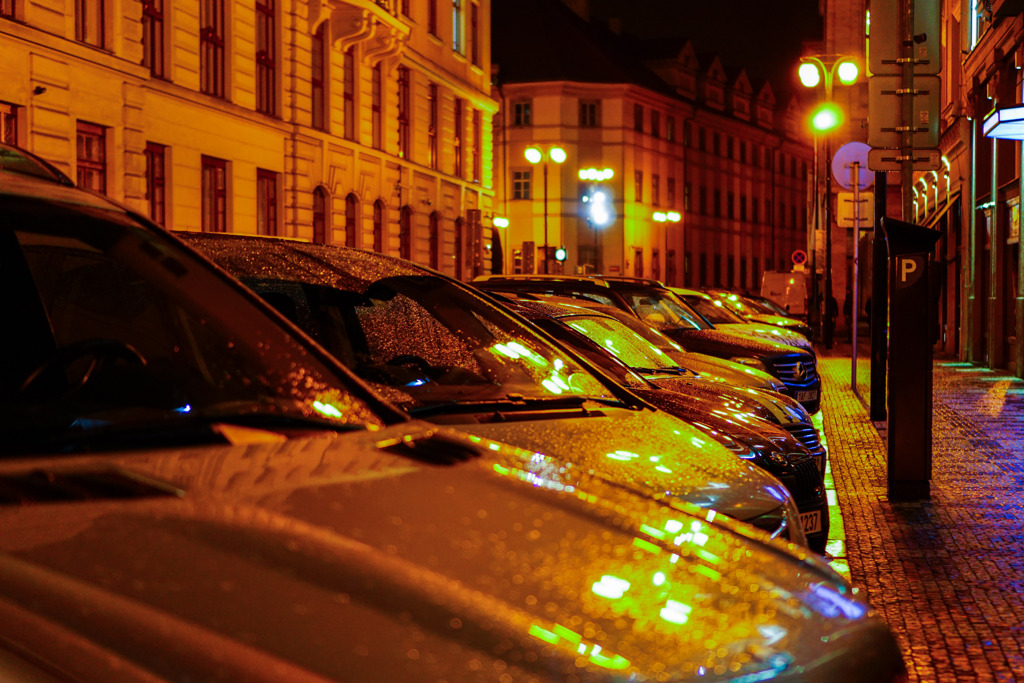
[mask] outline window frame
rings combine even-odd
[[[107,141],[106,127],[96,124],[78,120],[76,124],[76,184],[80,187],[104,194],[107,192],[107,174],[108,174],[106,145]],[[95,151],[95,155],[91,155],[90,151]],[[99,182],[91,182],[94,178]],[[88,145],[91,140],[94,144]]]
[[[152,77],[164,79],[165,69],[164,11],[163,10],[164,0],[142,0],[142,22],[143,66],[148,68]]]
[[[228,196],[227,188],[228,184],[228,161],[204,155],[201,159],[201,228],[202,232],[213,232],[218,233],[227,232]],[[218,187],[216,182],[218,178],[222,181],[222,187]]]
[[[159,225],[166,226],[166,214],[167,158],[166,160],[167,146],[152,142],[147,142],[144,152],[146,163],[146,197],[148,205],[150,219]]]
[[[315,129],[327,132],[329,118],[328,95],[327,91],[329,80],[329,56],[326,46],[330,43],[327,34],[328,21],[323,21],[312,34],[311,43],[311,73],[310,77],[311,95],[311,126]]]
[[[279,173],[267,169],[257,168],[256,177],[257,186],[256,199],[257,204],[256,211],[256,230],[258,235],[280,236],[280,229],[278,205],[279,189]]]
[[[200,36],[200,89],[202,93],[221,98],[225,98],[225,0],[200,0]]]

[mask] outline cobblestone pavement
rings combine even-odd
[[[821,426],[829,449],[830,470],[842,523],[829,549],[841,571],[848,566],[849,577],[876,610],[888,621],[901,644],[912,681],[1024,681],[1024,474],[1024,383],[1002,372],[936,358],[933,370],[933,457],[930,501],[890,503],[886,493],[886,458],[885,423],[872,424],[865,405],[870,395],[862,381],[869,376],[869,356],[861,351],[857,369],[860,398],[851,390],[851,363],[848,343],[818,356],[824,386]]]

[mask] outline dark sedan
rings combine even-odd
[[[810,547],[818,552],[824,552],[828,536],[828,505],[821,471],[814,456],[781,423],[793,424],[792,414],[773,404],[780,399],[791,400],[754,389],[736,389],[674,373],[662,362],[661,353],[613,317],[579,306],[510,300],[505,305],[592,361],[633,391],[665,411],[698,426],[742,457],[749,459],[781,480],[793,495],[799,509],[802,527]]]
[[[635,278],[523,275],[494,275],[477,278],[473,285],[490,292],[524,292],[588,299],[630,311],[689,350],[735,361],[765,370],[783,382],[789,394],[797,400],[811,413],[819,411],[821,383],[814,357],[805,351],[789,346],[717,329],[684,303],[660,282]]]

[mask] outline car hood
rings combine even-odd
[[[645,410],[605,409],[602,413],[584,417],[546,419],[541,415],[528,420],[500,422],[467,422],[464,415],[451,416],[443,421],[466,432],[566,460],[577,472],[592,473],[654,498],[676,499],[747,522],[793,502],[774,478],[740,459],[691,425],[661,411]]]
[[[903,666],[891,633],[835,574],[814,560],[799,558],[679,510],[638,498],[595,478],[570,485],[561,477],[565,465],[539,454],[528,459],[492,443],[494,454],[445,465],[423,463],[382,450],[433,437],[471,447],[464,437],[401,426],[374,433],[133,454],[6,463],[0,471],[8,484],[29,469],[46,472],[48,479],[109,467],[158,491],[117,501],[100,494],[73,502],[0,506],[0,628],[8,645],[32,662],[84,681],[198,680],[521,681],[722,680],[741,675],[784,680],[885,680]]]
[[[805,421],[804,414],[793,406],[793,399],[770,392],[755,389],[729,386],[716,382],[709,382],[700,378],[678,377],[667,375],[645,375],[646,379],[660,388],[686,395],[695,395],[706,401],[710,401],[717,405],[719,410],[731,413],[747,413],[785,428]]]
[[[725,358],[742,357],[772,357],[804,352],[800,349],[779,343],[747,336],[741,333],[728,331],[716,328],[699,330],[691,328],[659,328],[660,331],[687,350]]]
[[[809,340],[802,334],[793,330],[789,330],[782,327],[777,327],[770,323],[735,323],[717,324],[716,328],[726,331],[738,333],[799,348],[809,352],[813,349]]]
[[[781,391],[785,389],[785,385],[765,371],[722,358],[718,358],[704,353],[688,352],[680,358],[673,358],[674,362],[679,362],[681,366],[702,375],[707,375],[714,380],[722,380],[734,385],[776,391]]]

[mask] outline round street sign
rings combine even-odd
[[[795,250],[792,255],[791,258],[794,265],[800,265],[806,262],[807,258],[807,253],[802,250]]]
[[[860,190],[866,189],[873,184],[874,174],[868,167],[868,153],[871,149],[866,143],[854,141],[844,144],[833,154],[832,165],[833,176],[842,187],[848,190],[853,190],[852,167],[854,163],[859,163],[858,184]]]

